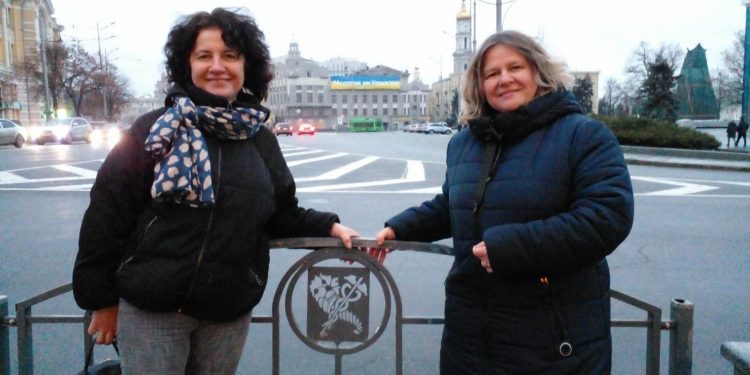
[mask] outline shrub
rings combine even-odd
[[[623,118],[596,116],[596,118],[609,126],[617,137],[621,145],[644,146],[687,149],[716,150],[722,144],[712,136],[690,128],[683,128],[669,122],[644,118],[627,117]]]

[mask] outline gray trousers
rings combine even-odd
[[[121,298],[119,306],[117,337],[123,374],[157,374],[161,375],[202,374],[235,374],[248,334],[251,312],[232,322],[219,322],[201,321],[179,313],[156,313],[138,309]]]

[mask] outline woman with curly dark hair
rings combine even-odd
[[[269,54],[263,35],[252,18],[219,7],[211,12],[198,12],[183,19],[172,28],[165,46],[167,71],[172,87],[166,97],[165,107],[141,116],[107,157],[99,171],[91,193],[91,202],[83,219],[73,277],[75,299],[82,308],[94,311],[88,331],[102,345],[118,338],[123,374],[230,374],[236,371],[248,332],[251,310],[260,300],[269,274],[269,238],[300,236],[338,236],[348,248],[356,232],[338,223],[336,214],[299,208],[293,179],[274,135],[262,125],[270,111],[260,105],[272,77]]]

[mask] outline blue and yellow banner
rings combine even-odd
[[[401,87],[401,81],[399,76],[355,76],[334,76],[330,77],[330,90],[399,90]]]

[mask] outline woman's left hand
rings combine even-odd
[[[344,245],[348,249],[352,249],[352,237],[358,237],[359,233],[356,231],[339,223],[334,223],[329,232],[329,236],[333,237],[337,237],[341,239]]]
[[[482,266],[488,273],[492,273],[493,271],[491,267],[489,258],[485,242],[483,241],[476,245],[472,249],[473,255],[479,259]]]

